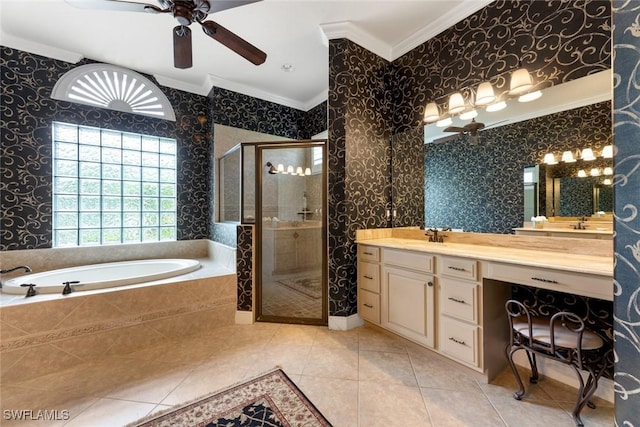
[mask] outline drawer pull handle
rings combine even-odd
[[[530,279],[546,283],[556,284],[560,283],[558,281],[549,279],[539,278],[537,277],[533,277]]]
[[[429,287],[433,287],[433,285],[434,285],[432,281],[428,281],[430,282],[427,282],[427,284]]]
[[[373,307],[372,305],[364,303],[363,305],[368,308],[372,309]]]
[[[459,340],[453,337],[449,337],[449,340],[461,345],[465,345],[465,342],[463,340]]]
[[[370,280],[373,280],[373,277],[372,276],[364,275],[363,277]]]
[[[452,266],[448,266],[448,268],[456,271],[462,271],[460,272],[468,271],[465,268]]]
[[[371,252],[363,252],[365,256],[366,255],[372,256],[375,255]]]
[[[448,300],[455,301],[453,302],[464,304],[466,303],[465,300],[458,299],[453,297],[448,297]]]

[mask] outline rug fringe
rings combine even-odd
[[[124,426],[125,427],[136,427],[166,414],[190,405],[201,400],[221,392],[241,385],[245,383],[270,374],[274,372],[281,371],[286,377],[286,374],[280,365],[275,365],[275,367],[262,373],[249,378],[244,378],[233,384],[228,386],[226,386],[214,391],[190,400],[159,411],[150,413],[146,416]]]

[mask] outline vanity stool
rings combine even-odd
[[[519,401],[525,393],[524,386],[513,360],[514,353],[521,349],[525,350],[532,372],[530,382],[535,384],[539,378],[536,360],[536,355],[556,360],[571,366],[579,379],[579,387],[577,400],[572,412],[572,416],[576,426],[580,427],[584,425],[580,417],[580,413],[585,404],[592,408],[596,408],[594,404],[589,401],[596,389],[598,381],[606,366],[603,349],[604,343],[601,337],[585,327],[584,323],[578,315],[567,311],[561,311],[549,317],[535,315],[520,302],[515,300],[508,300],[505,305],[508,316],[510,331],[510,338],[506,348],[506,355],[520,389],[514,393],[514,398]],[[585,371],[587,375],[586,382],[580,371]]]

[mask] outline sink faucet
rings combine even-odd
[[[23,269],[25,273],[29,273],[33,271],[32,270],[29,266],[25,265],[21,266],[19,266],[12,268],[8,269],[4,269],[0,270],[0,274],[4,274],[13,272],[20,269]],[[2,283],[0,280],[0,288],[2,287]]]
[[[584,216],[580,218],[579,217],[577,225],[575,225],[574,224],[573,229],[580,230],[586,230],[587,228],[586,224],[585,223],[587,220]]]
[[[427,233],[424,234],[429,237],[428,241],[431,242],[435,242],[442,243],[444,242],[444,238],[448,236],[441,234],[439,234],[439,230],[435,228],[427,229]]]

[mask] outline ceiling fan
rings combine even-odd
[[[256,2],[260,0],[157,0],[159,6],[122,0],[65,0],[74,7],[84,8],[155,13],[169,13],[177,19],[179,25],[173,28],[173,38],[174,66],[181,69],[190,68],[192,64],[192,46],[190,24],[196,22],[200,24],[205,34],[221,43],[255,65],[259,65],[265,62],[267,54],[232,32],[213,21],[205,21],[206,17],[212,13]]]
[[[477,122],[473,118],[472,121],[462,127],[452,126],[447,127],[442,131],[447,132],[455,132],[461,135],[468,135],[470,143],[474,144],[478,142],[478,132],[486,127],[484,123]]]

